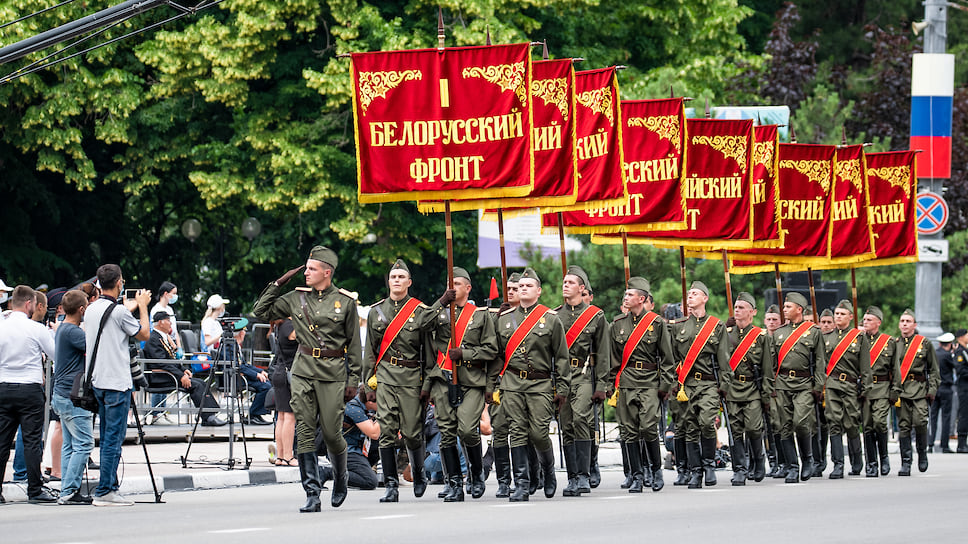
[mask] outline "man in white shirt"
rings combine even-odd
[[[27,494],[29,503],[55,503],[57,499],[43,488],[40,466],[43,449],[42,436],[45,404],[42,355],[46,354],[49,359],[54,359],[54,342],[46,327],[30,318],[37,305],[34,290],[22,284],[14,289],[10,298],[10,312],[6,319],[0,320],[0,446],[0,478],[2,482],[10,452],[9,447],[18,426],[22,428],[28,483]],[[0,492],[0,503],[5,501]]]

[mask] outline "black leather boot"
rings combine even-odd
[[[898,439],[901,457],[901,467],[898,473],[899,476],[910,476],[911,472],[912,457],[912,453],[911,435],[899,435]]]
[[[456,446],[440,447],[441,461],[446,465],[446,469],[449,493],[443,498],[444,502],[464,502],[463,476],[460,464],[460,454]]]
[[[379,451],[384,474],[385,494],[378,502],[385,503],[398,502],[399,498],[399,479],[396,462],[396,455],[395,448],[380,448]]]
[[[475,446],[464,448],[467,454],[468,470],[468,479],[470,482],[471,494],[472,498],[477,499],[483,496],[486,489],[483,472],[483,458],[480,444]],[[459,461],[457,466],[459,467]]]
[[[619,486],[623,489],[629,489],[632,483],[632,476],[629,463],[628,448],[628,443],[623,440],[620,444],[623,466],[623,472],[625,476],[625,481]]]
[[[926,472],[928,468],[928,458],[926,449],[927,447],[927,429],[924,428],[920,429],[915,429],[916,446],[918,459],[918,468],[919,472]]]
[[[627,492],[631,493],[643,493],[644,480],[642,470],[643,470],[641,456],[641,452],[638,441],[626,442],[626,449],[628,456],[629,470],[629,474],[631,478],[631,482]]]
[[[751,472],[750,477],[756,482],[760,482],[766,477],[766,468],[765,470],[766,460],[764,454],[764,447],[763,436],[753,438],[750,442],[751,449],[750,454],[750,460]]]
[[[594,440],[579,440],[575,442],[575,453],[577,477],[577,491],[579,494],[590,493],[591,489],[590,479],[591,461],[591,453]]]
[[[514,480],[515,487],[509,498],[509,502],[525,502],[529,500],[530,477],[529,460],[529,454],[530,446],[518,446],[510,449],[512,471]]]
[[[498,485],[496,496],[498,498],[506,498],[510,496],[511,473],[510,448],[504,446],[499,447],[494,447],[494,458],[495,472]]]
[[[702,466],[705,478],[704,482],[706,486],[713,486],[717,484],[716,472],[715,474],[716,464],[715,456],[716,450],[716,437],[710,438],[701,438],[701,444]]]
[[[788,463],[787,450],[783,446],[783,441],[780,435],[778,433],[773,435],[774,442],[777,446],[777,471],[771,476],[774,478],[787,478],[788,468],[789,468]]]
[[[797,442],[801,456],[800,481],[807,481],[816,474],[816,467],[813,458],[813,441],[811,435],[807,434],[799,434],[797,437]]]
[[[651,487],[654,493],[660,491],[664,486],[662,460],[659,438],[655,440],[646,442],[646,448],[648,452],[648,456],[651,467],[652,476]]]
[[[652,472],[647,450],[644,439],[638,441],[640,456],[639,455],[640,462],[643,468],[642,472],[643,474],[643,488],[650,488],[652,484]]]
[[[408,455],[410,462],[413,481],[413,490],[414,496],[418,498],[422,497],[426,490],[427,486],[423,468],[425,457],[425,447],[422,443],[418,448],[414,449],[408,448]]]
[[[591,489],[597,488],[601,482],[601,476],[598,459],[599,445],[592,441],[589,465],[589,484]]]
[[[968,453],[968,435],[962,434],[958,434],[958,440],[956,450],[957,453]],[[959,400],[960,403],[960,397]]]
[[[863,435],[864,439],[864,451],[866,464],[865,473],[865,477],[878,477],[878,471],[877,444],[876,434],[872,431],[865,431]]]
[[[748,463],[745,445],[745,441],[742,437],[734,437],[734,444],[731,448],[733,474],[731,481],[731,486],[745,486],[748,475]]]
[[[769,472],[763,476],[773,478],[779,469],[778,456],[777,440],[775,435],[771,436],[764,433],[764,438],[768,440],[768,448],[765,448],[766,453],[770,468]]]
[[[553,448],[549,447],[547,450],[539,451],[538,454],[543,476],[543,488],[545,497],[550,498],[554,497],[557,487],[557,480],[555,472],[555,458]]]
[[[529,486],[528,491],[530,495],[535,494],[539,487],[543,487],[543,478],[537,451],[532,445],[529,445],[528,450],[528,464],[530,473],[529,476]]]
[[[796,447],[793,437],[781,439],[780,443],[786,463],[785,483],[799,483],[800,468],[798,462]]]
[[[563,451],[568,482],[563,491],[562,496],[569,497],[579,496],[580,494],[577,490],[577,476],[576,445],[573,443],[563,445]]]
[[[307,499],[305,505],[298,510],[304,513],[321,511],[320,491],[321,487],[319,472],[318,460],[315,451],[297,455],[301,482],[306,493]]]
[[[696,442],[686,442],[687,463],[689,475],[688,484],[688,489],[701,489],[703,480],[702,459],[702,454],[700,448],[700,444]]]
[[[449,476],[447,465],[444,461],[444,457],[443,452],[439,450],[440,457],[441,463],[441,470],[443,474],[443,480],[444,486],[442,490],[437,494],[437,498],[443,499],[452,493],[451,488],[451,482]]]
[[[348,489],[348,477],[347,462],[348,450],[344,450],[341,454],[330,454],[329,458],[333,469],[333,490],[331,493],[331,507],[339,507],[346,500]]]
[[[677,472],[677,477],[673,484],[675,486],[681,486],[688,485],[689,481],[688,458],[687,446],[684,438],[675,438],[673,442],[674,448],[675,465]]]
[[[888,435],[887,431],[877,433],[877,448],[880,461],[880,475],[885,476],[889,474],[891,469],[890,464],[888,450]]]
[[[828,432],[828,427],[825,422],[819,429],[819,438],[814,436],[812,442],[814,445],[813,451],[814,471],[813,476],[818,477],[822,477],[823,472],[827,469],[827,460]]]
[[[853,437],[848,436],[847,443],[848,455],[851,464],[849,474],[854,476],[859,475],[864,467],[861,440],[860,435]]]
[[[844,448],[842,439],[842,435],[836,434],[830,436],[830,445],[831,459],[834,467],[828,477],[830,479],[843,479],[844,475]]]

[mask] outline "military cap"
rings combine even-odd
[[[833,313],[829,308],[825,308],[820,314],[820,317],[833,317]],[[838,307],[839,309],[839,304]]]
[[[317,260],[329,265],[334,269],[337,268],[338,262],[338,257],[335,252],[325,246],[317,245],[312,248],[308,259]]]
[[[736,300],[745,302],[751,305],[755,310],[756,306],[755,299],[751,293],[745,292],[740,292],[738,295]]]
[[[649,281],[643,278],[638,276],[634,276],[629,279],[628,284],[628,289],[635,289],[641,291],[646,294],[650,294],[650,285]]]
[[[802,308],[806,309],[808,307],[808,303],[805,297],[801,294],[797,292],[789,292],[786,296],[785,301],[793,303],[798,305]]]
[[[700,291],[708,297],[709,293],[708,287],[702,282],[697,280],[692,283],[689,290],[695,289]]]
[[[535,272],[533,268],[527,267],[521,275],[518,281],[525,279],[531,279],[535,280],[540,285],[540,279],[536,272]]]
[[[520,279],[521,277],[521,273],[515,272],[508,277],[508,282],[513,283],[517,283]]]
[[[407,273],[408,277],[411,273],[406,263],[401,259],[397,259],[390,269],[389,273],[395,270],[402,270]]]
[[[454,267],[453,274],[454,278],[462,278],[466,279],[470,282],[470,277],[468,273],[464,268],[458,267]]]
[[[780,310],[777,304],[772,304],[767,308],[766,313],[775,314],[780,314]]]
[[[587,294],[591,295],[592,293],[593,295],[593,290],[591,286],[587,284],[585,286]]]
[[[586,273],[582,268],[578,266],[573,265],[568,267],[567,274],[573,275],[577,276],[580,280],[582,284],[590,289],[590,283]]]
[[[910,308],[906,308],[902,313],[901,316],[907,315],[909,316],[916,321],[917,321],[916,315],[914,313]]]
[[[814,311],[812,306],[808,305],[804,310],[804,314],[807,318],[812,320],[815,316]]]
[[[851,302],[845,299],[840,301],[839,301],[835,309],[842,309],[847,310],[847,311],[852,313],[853,311],[853,307]]]
[[[877,306],[871,306],[867,308],[865,313],[872,315],[876,317],[880,320],[883,321],[884,316],[882,311]]]
[[[961,328],[961,329],[956,330],[954,334],[955,338],[960,338],[968,334],[968,329]]]

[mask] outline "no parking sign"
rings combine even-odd
[[[942,197],[934,193],[928,192],[918,194],[916,207],[917,215],[917,227],[920,235],[929,235],[941,232],[947,222],[949,214],[948,206]]]

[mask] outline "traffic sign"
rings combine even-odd
[[[918,194],[917,198],[916,221],[919,234],[924,235],[929,235],[941,232],[947,222],[949,215],[949,209],[944,199],[935,193],[927,192]]]
[[[920,262],[948,262],[949,258],[949,249],[948,240],[919,239],[918,244],[919,258]]]

